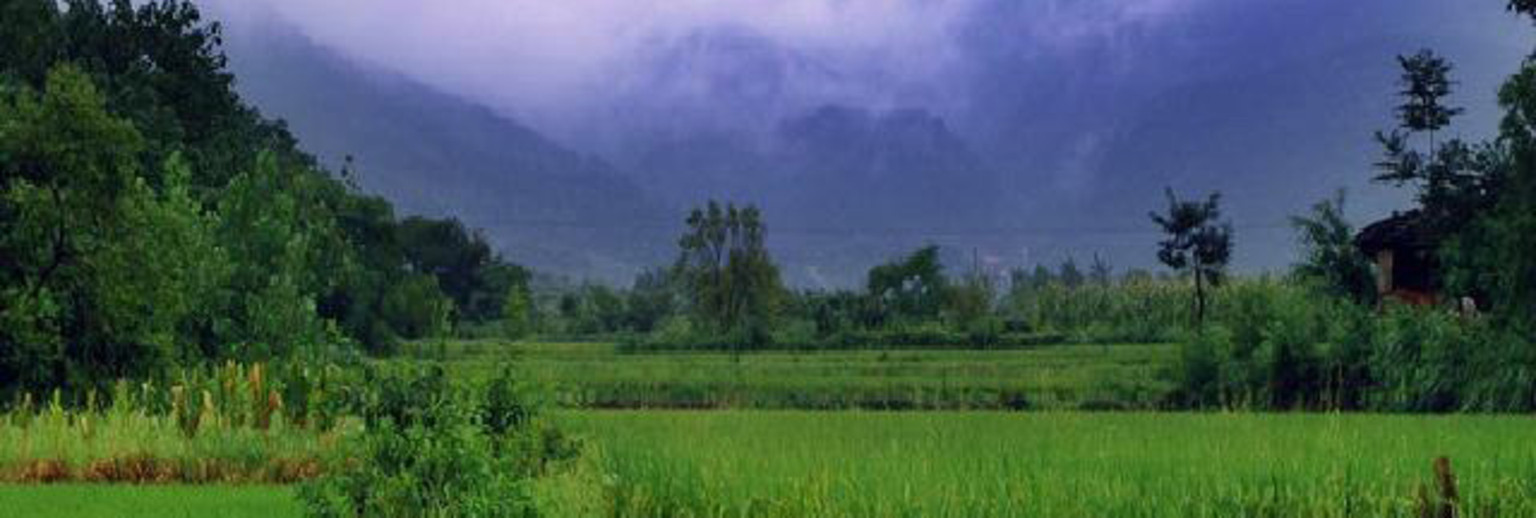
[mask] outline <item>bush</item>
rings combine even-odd
[[[1167,402],[1176,407],[1254,407],[1274,410],[1307,409],[1370,410],[1399,412],[1524,411],[1536,409],[1536,352],[1529,340],[1488,318],[1460,316],[1443,308],[1390,306],[1378,312],[1343,299],[1302,289],[1250,287],[1227,291],[1217,323],[1186,339],[1169,377],[1176,387]]]
[[[300,492],[311,517],[364,516],[397,517],[456,516],[516,517],[537,515],[530,481],[544,472],[550,462],[572,458],[577,446],[546,424],[533,424],[533,412],[518,398],[510,369],[483,389],[463,386],[449,380],[440,365],[368,371],[369,390],[358,410],[367,428],[353,460],[338,463],[341,467],[302,487]]]
[[[1204,333],[1195,336],[1180,345],[1178,366],[1173,375],[1178,388],[1170,393],[1170,405],[1181,408],[1197,408],[1213,406],[1221,403],[1221,382],[1223,362],[1220,352],[1230,350],[1231,332],[1219,325],[1209,327]]]

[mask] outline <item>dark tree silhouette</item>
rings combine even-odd
[[[1179,200],[1170,187],[1166,192],[1168,207],[1166,214],[1149,213],[1150,219],[1161,227],[1167,238],[1159,243],[1158,259],[1164,264],[1177,271],[1189,271],[1196,285],[1195,302],[1195,320],[1197,326],[1203,325],[1207,306],[1207,286],[1220,285],[1231,254],[1232,234],[1231,225],[1220,222],[1219,193],[1213,193],[1203,202]]]

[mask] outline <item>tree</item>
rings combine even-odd
[[[440,336],[449,331],[453,305],[452,301],[446,298],[438,287],[436,278],[426,274],[411,274],[403,277],[389,287],[379,310],[382,322],[388,325],[392,334],[399,337],[412,340]],[[393,351],[375,349],[375,353],[388,353]]]
[[[889,314],[899,319],[932,320],[937,318],[948,295],[949,283],[943,272],[943,266],[938,257],[939,247],[931,245],[919,249],[902,259],[874,267],[867,273],[867,288],[871,297]]]
[[[188,168],[175,156],[165,164],[163,192],[156,193],[141,176],[139,157],[144,141],[130,123],[109,113],[102,95],[81,69],[62,65],[50,71],[41,96],[24,87],[0,99],[0,261],[0,388],[100,387],[109,379],[151,374],[180,355],[177,346],[187,321],[206,301],[200,297],[219,281],[220,251],[211,239],[211,222],[187,191]]]
[[[1104,287],[1110,286],[1114,276],[1113,267],[1096,252],[1093,256],[1093,261],[1090,267],[1088,278],[1095,286]]]
[[[341,240],[326,207],[314,197],[316,179],[301,168],[282,164],[274,153],[262,153],[253,165],[234,177],[218,198],[219,240],[227,245],[233,260],[230,278],[223,291],[223,304],[208,315],[215,345],[232,345],[238,349],[218,351],[212,358],[230,357],[252,360],[299,353],[316,354],[342,341],[329,322],[317,312],[319,296],[331,290],[337,279],[328,273],[338,271],[345,258],[335,256]]]
[[[1443,100],[1450,95],[1453,83],[1449,78],[1453,65],[1427,48],[1411,56],[1398,56],[1398,61],[1403,71],[1401,82],[1403,88],[1399,93],[1405,102],[1396,109],[1403,128],[1415,132],[1428,132],[1432,133],[1448,125],[1453,117],[1463,112],[1463,108],[1447,106]]]
[[[1479,215],[1471,230],[1448,245],[1448,276],[1453,287],[1476,287],[1485,293],[1499,317],[1526,333],[1536,333],[1536,267],[1536,215],[1536,58],[1530,58],[1504,83],[1499,92],[1499,104],[1505,111],[1497,141],[1503,159],[1491,163],[1502,183],[1489,210]],[[1536,0],[1511,0],[1509,9],[1536,19]]]
[[[628,293],[625,305],[628,309],[628,327],[637,332],[644,333],[652,332],[667,318],[675,314],[677,305],[677,289],[673,273],[664,268],[646,269],[637,275]]]
[[[992,311],[995,292],[991,279],[979,272],[966,275],[960,284],[949,288],[946,303],[958,329],[974,330]]]
[[[1073,257],[1069,256],[1063,262],[1060,267],[1058,276],[1063,286],[1069,289],[1075,289],[1083,285],[1085,278],[1083,273]]]
[[[1398,186],[1413,186],[1429,223],[1429,232],[1439,235],[1451,235],[1461,231],[1479,213],[1488,209],[1502,183],[1502,176],[1494,165],[1499,159],[1499,149],[1493,146],[1468,144],[1459,139],[1451,139],[1443,143],[1436,141],[1435,134],[1449,125],[1454,117],[1462,112],[1461,108],[1448,106],[1445,101],[1454,83],[1448,77],[1454,67],[1448,62],[1427,49],[1411,56],[1399,56],[1398,61],[1402,69],[1400,97],[1403,103],[1396,108],[1398,127],[1389,131],[1377,131],[1376,138],[1383,149],[1383,158],[1375,164],[1378,172],[1374,180]],[[1427,145],[1422,151],[1413,145],[1413,136],[1427,134]]]
[[[1149,213],[1150,219],[1159,226],[1167,237],[1159,243],[1158,260],[1176,271],[1189,272],[1195,281],[1195,321],[1197,326],[1203,325],[1207,304],[1207,285],[1215,286],[1221,282],[1231,253],[1231,226],[1220,221],[1219,193],[1212,193],[1205,202],[1180,201],[1169,187],[1166,191],[1168,205],[1167,214]]]
[[[34,86],[41,85],[59,53],[61,33],[58,26],[59,13],[56,3],[50,0],[8,0],[0,3],[0,63],[6,64],[10,72]]]
[[[1331,199],[1324,200],[1313,205],[1309,216],[1294,216],[1289,220],[1298,233],[1298,238],[1303,249],[1303,259],[1292,268],[1297,276],[1315,283],[1334,296],[1346,298],[1360,304],[1374,304],[1377,293],[1372,266],[1368,258],[1361,254],[1353,242],[1354,230],[1344,217],[1345,193],[1341,190]]]
[[[527,286],[523,284],[513,284],[507,291],[506,300],[503,305],[502,323],[503,333],[508,340],[518,340],[532,333],[532,303]]]
[[[412,271],[432,275],[437,278],[442,290],[453,300],[462,313],[470,308],[485,271],[492,263],[494,255],[490,247],[480,235],[470,232],[458,219],[438,220],[416,216],[403,219],[398,228],[398,238],[405,256],[407,265]],[[466,317],[478,318],[482,315],[465,314]],[[496,297],[504,297],[505,291],[496,293]]]
[[[733,204],[723,206],[713,200],[704,207],[694,209],[686,220],[687,230],[679,240],[680,254],[674,269],[689,291],[691,308],[701,321],[736,344],[761,345],[770,339],[769,330],[783,292],[778,270],[766,250],[765,231],[759,210],[753,206],[738,207]]]

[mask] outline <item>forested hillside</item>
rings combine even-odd
[[[0,323],[0,390],[101,386],[123,377],[153,377],[169,366],[227,359],[250,361],[274,357],[332,357],[358,350],[387,352],[400,340],[436,334],[451,323],[498,317],[507,291],[527,278],[525,270],[501,260],[481,236],[456,221],[398,216],[390,201],[359,191],[352,165],[329,170],[304,151],[282,123],[265,118],[234,91],[217,24],[205,21],[191,4],[39,0],[6,2],[0,46]]]

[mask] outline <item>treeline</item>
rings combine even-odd
[[[482,237],[455,221],[396,215],[388,201],[359,191],[348,168],[332,173],[303,151],[281,122],[266,119],[236,95],[221,47],[219,25],[204,22],[195,6],[185,1],[10,0],[0,4],[0,192],[0,396],[23,390],[102,388],[113,379],[158,377],[170,367],[219,360],[333,357],[359,350],[387,354],[402,340],[432,335],[458,323],[500,318],[507,294],[526,281],[528,272],[499,258]]]
[[[1193,324],[1192,285],[1186,278],[1135,270],[1120,274],[1098,256],[1085,268],[1070,257],[1057,267],[1018,268],[1002,276],[974,270],[955,276],[945,266],[939,246],[926,246],[869,269],[862,289],[792,290],[779,282],[777,269],[758,237],[767,232],[754,208],[709,202],[689,216],[690,230],[680,240],[679,260],[671,266],[644,270],[628,288],[597,284],[569,285],[536,289],[524,317],[528,331],[547,339],[615,339],[627,350],[709,349],[722,350],[930,347],[962,348],[1021,347],[1064,342],[1165,342],[1175,340]]]

